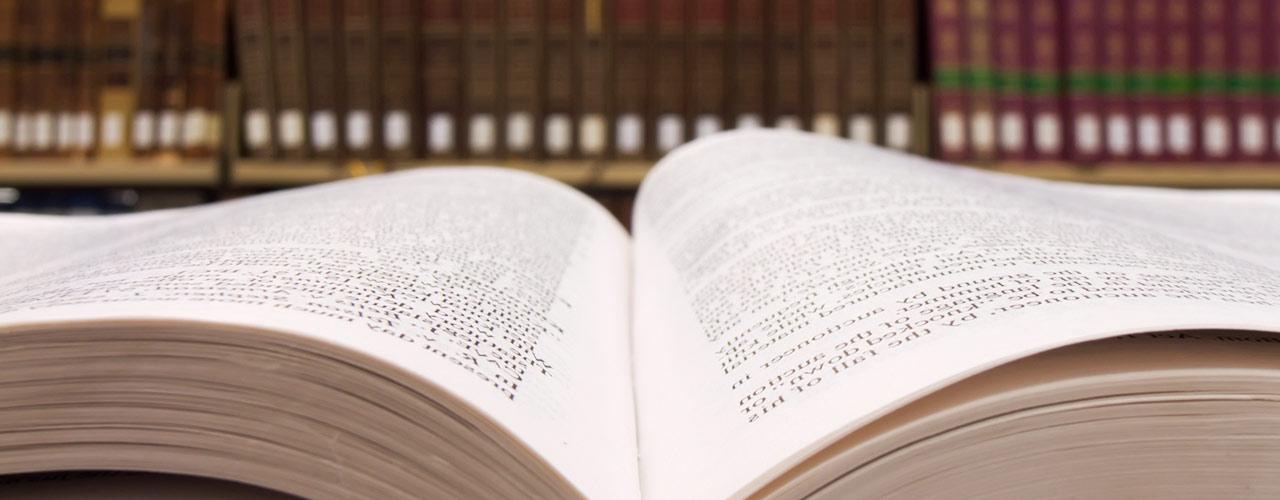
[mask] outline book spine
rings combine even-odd
[[[163,29],[164,21],[167,17],[167,3],[162,0],[143,0],[141,13],[135,38],[137,56],[134,61],[135,85],[138,105],[132,123],[132,148],[135,156],[144,156],[156,153],[158,146],[159,116],[163,103],[163,91],[160,73],[164,63],[163,40]]]
[[[335,161],[343,155],[342,127],[339,126],[338,117],[342,115],[340,77],[338,37],[340,30],[338,21],[336,0],[308,0],[305,5],[306,79],[309,113],[306,132],[311,157],[331,161]]]
[[[543,110],[542,129],[542,156],[546,158],[561,158],[575,156],[576,123],[578,122],[577,99],[581,92],[577,69],[578,53],[578,33],[575,27],[575,2],[571,0],[547,0],[542,7],[545,11],[544,52],[545,70],[541,76]]]
[[[248,156],[255,158],[272,158],[276,155],[272,136],[272,121],[275,114],[275,91],[273,83],[268,20],[265,0],[236,0],[234,13],[236,49],[244,92],[245,108],[243,127],[244,148]]]
[[[1024,19],[1023,12],[1025,4],[1024,0],[995,0],[993,16],[994,20],[995,82],[996,86],[995,109],[997,124],[997,136],[998,158],[1008,161],[1022,161],[1028,158],[1030,140],[1025,95],[1024,53],[1026,49],[1021,38],[1021,27]]]
[[[427,0],[422,9],[422,77],[419,85],[423,88],[427,140],[425,149],[428,156],[444,158],[457,157],[462,153],[461,143],[461,124],[465,123],[462,104],[465,100],[465,82],[462,71],[463,49],[462,0]]]
[[[616,0],[613,19],[616,29],[613,55],[614,65],[613,75],[614,129],[613,158],[642,159],[649,147],[650,138],[645,136],[646,124],[649,113],[650,61],[648,24],[650,8],[648,0]]]
[[[380,124],[383,151],[387,159],[394,161],[403,161],[420,156],[421,126],[419,98],[416,82],[421,72],[418,66],[418,25],[420,0],[380,0],[379,40],[381,80],[381,98],[383,105]]]
[[[811,97],[812,118],[808,128],[819,134],[837,137],[844,135],[841,124],[842,109],[840,91],[844,83],[841,67],[844,46],[840,43],[839,0],[812,0],[807,20],[809,27],[805,52],[809,54],[809,65],[808,92]]]
[[[729,122],[727,89],[730,84],[728,69],[729,47],[727,29],[729,0],[696,0],[692,33],[692,50],[690,75],[692,82],[690,101],[692,121],[687,127],[695,137],[702,137],[726,128]]]
[[[18,57],[18,0],[0,0],[0,158],[14,154],[18,74],[16,68]]]
[[[804,2],[773,0],[771,4],[770,21],[770,95],[766,105],[771,125],[778,128],[798,130],[804,129],[806,124],[811,123],[811,115],[807,101],[808,94],[807,57],[803,42],[804,31],[802,11]]]
[[[58,139],[57,119],[61,108],[69,96],[65,95],[66,90],[61,83],[60,67],[62,63],[61,18],[64,13],[58,2],[48,1],[38,3],[36,21],[37,27],[34,77],[36,109],[32,120],[33,134],[32,146],[33,152],[38,155],[48,155],[55,152]]]
[[[1059,4],[1054,0],[1031,0],[1026,13],[1027,19],[1024,29],[1024,44],[1027,48],[1026,79],[1028,119],[1031,130],[1031,160],[1061,160],[1065,155],[1066,135],[1063,124],[1061,81],[1062,51],[1060,46],[1061,34]]]
[[[304,36],[302,6],[302,0],[268,0],[270,13],[272,68],[271,78],[274,82],[277,108],[274,117],[276,146],[282,157],[293,159],[309,157],[306,125],[308,108],[305,80],[306,70],[306,48]]]
[[[380,68],[378,56],[377,16],[378,8],[377,2],[361,0],[342,0],[342,49],[345,114],[343,120],[345,149],[351,159],[368,160],[380,157],[381,131],[379,126],[381,110],[376,82],[380,81]]]
[[[686,73],[687,63],[686,4],[685,0],[657,0],[652,18],[654,22],[653,53],[653,68],[654,76],[649,99],[652,104],[652,118],[647,127],[648,136],[652,138],[648,152],[650,158],[656,158],[658,154],[670,151],[687,140],[686,127],[686,85],[690,77]]]
[[[1065,46],[1066,68],[1066,112],[1068,117],[1070,142],[1067,155],[1072,161],[1085,164],[1098,162],[1104,154],[1100,86],[1101,65],[1102,61],[1101,23],[1103,0],[1080,0],[1071,4],[1071,8],[1063,12],[1067,15]]]
[[[883,53],[879,84],[882,106],[881,144],[900,150],[915,149],[913,123],[913,94],[917,68],[917,47],[918,43],[916,2],[895,0],[881,0],[878,10],[880,17]]]
[[[1194,62],[1196,42],[1192,14],[1192,0],[1164,0],[1161,6],[1162,19],[1161,24],[1164,35],[1165,49],[1161,55],[1160,91],[1163,108],[1163,122],[1165,151],[1161,158],[1165,161],[1188,162],[1198,159],[1200,149],[1198,143],[1200,123],[1196,105],[1194,87]]]
[[[764,112],[766,105],[766,74],[764,32],[765,16],[763,0],[731,0],[730,17],[729,22],[731,43],[730,66],[730,111],[734,121],[733,126],[737,128],[754,128],[763,126],[765,122]]]
[[[188,95],[190,83],[188,76],[189,59],[194,7],[192,0],[170,0],[166,6],[166,14],[163,24],[164,34],[161,38],[163,45],[163,61],[159,72],[161,76],[159,85],[160,103],[157,119],[157,148],[163,153],[176,157],[181,154],[182,138],[182,117],[188,106]]]
[[[581,35],[581,60],[577,67],[580,73],[581,95],[577,145],[581,155],[590,158],[606,157],[612,149],[614,103],[611,98],[614,78],[612,66],[616,63],[612,58],[614,39],[612,13],[605,10],[613,8],[613,3],[602,0],[581,0],[575,12]]]
[[[503,144],[502,129],[497,125],[500,118],[499,100],[502,93],[499,71],[500,63],[498,56],[499,18],[499,4],[497,0],[467,0],[463,4],[466,41],[464,45],[464,74],[467,80],[465,109],[466,117],[466,128],[464,135],[468,155],[474,157],[500,157]]]
[[[56,135],[54,148],[58,154],[73,158],[83,158],[85,151],[77,134],[76,119],[79,108],[80,84],[81,73],[78,53],[84,31],[82,17],[88,14],[78,0],[60,0],[58,24],[61,28],[55,59],[58,65],[58,81],[60,100],[57,104],[55,120]]]
[[[79,77],[75,122],[75,127],[78,143],[77,147],[83,157],[93,157],[98,146],[96,129],[97,121],[97,108],[95,102],[97,95],[96,68],[94,67],[97,47],[97,14],[101,0],[80,0],[77,8],[81,9],[80,22],[80,37],[76,51],[77,68]]]
[[[879,137],[880,105],[877,86],[877,59],[880,55],[878,47],[877,24],[879,3],[875,0],[843,0],[839,7],[843,7],[840,17],[841,24],[848,27],[846,38],[842,45],[846,48],[843,60],[845,80],[842,85],[846,135],[857,142],[876,143]],[[958,5],[959,0],[944,0]]]
[[[528,159],[540,157],[542,148],[540,142],[536,140],[541,134],[543,112],[541,98],[542,71],[546,68],[543,61],[542,27],[544,23],[539,22],[542,0],[507,0],[506,5],[504,40],[504,50],[506,77],[506,115],[505,125],[506,149],[509,157]]]
[[[1274,51],[1269,42],[1274,42],[1274,32],[1278,23],[1268,22],[1275,13],[1269,7],[1272,2],[1265,0],[1238,0],[1233,28],[1239,44],[1232,82],[1232,102],[1236,110],[1237,138],[1237,160],[1256,162],[1272,160],[1272,132],[1280,129],[1280,123],[1273,128],[1269,126],[1268,111],[1269,100],[1266,91],[1266,81],[1274,62],[1267,59]],[[1275,118],[1280,122],[1280,113]]]
[[[223,78],[224,37],[223,32],[227,5],[221,0],[194,2],[189,15],[191,44],[187,67],[187,79],[188,83],[187,106],[182,118],[181,133],[181,145],[184,156],[194,158],[208,158],[214,155],[219,143],[219,115]]]
[[[996,159],[996,143],[994,57],[992,6],[993,0],[966,0],[965,21],[967,57],[966,64],[969,80],[967,86],[969,108],[968,134],[972,158],[979,161],[990,161]],[[1041,37],[1046,34],[1035,34],[1036,42]],[[1033,5],[1040,0],[1032,0]],[[1028,25],[1026,29],[1035,29]]]
[[[1236,61],[1235,36],[1231,29],[1231,23],[1234,17],[1234,0],[1204,0],[1196,21],[1199,40],[1195,56],[1196,102],[1201,115],[1200,158],[1207,161],[1227,161],[1234,157],[1234,139],[1236,135],[1234,124],[1234,111],[1230,99],[1228,77]]]
[[[1165,154],[1162,99],[1160,94],[1160,74],[1164,48],[1160,19],[1161,0],[1130,0],[1133,1],[1130,33],[1133,40],[1130,45],[1132,74],[1130,81],[1134,130],[1135,160],[1142,161],[1160,160]]]
[[[967,95],[965,89],[968,78],[965,71],[967,54],[963,12],[960,0],[931,0],[929,4],[929,26],[930,32],[932,76],[934,86],[933,101],[934,127],[934,154],[941,159],[951,161],[964,161],[971,158],[966,124],[968,111]]]
[[[1133,126],[1129,83],[1131,75],[1130,58],[1131,3],[1126,1],[1105,1],[1103,5],[1101,22],[1102,72],[1099,81],[1101,96],[1101,105],[1104,111],[1104,159],[1118,161],[1131,159],[1133,154]]]

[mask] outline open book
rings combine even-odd
[[[99,218],[0,216],[0,473],[96,469],[157,471],[229,479],[308,497],[521,497],[676,498],[842,496],[1028,497],[1099,492],[1159,496],[1280,495],[1280,335],[1280,276],[1280,196],[1256,192],[1198,192],[1068,185],[982,172],[795,132],[742,131],[716,135],[682,147],[660,162],[640,188],[632,237],[589,197],[532,173],[473,167],[411,171],[310,187],[188,209]]]

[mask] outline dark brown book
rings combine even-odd
[[[1101,105],[1104,110],[1105,161],[1129,160],[1133,154],[1133,116],[1129,85],[1132,74],[1129,55],[1132,38],[1129,33],[1132,2],[1126,1],[1106,1],[1103,5],[1101,23],[1101,65],[1102,71],[1100,79]]]
[[[463,57],[466,95],[465,110],[466,116],[464,137],[468,156],[474,157],[500,157],[504,148],[504,130],[498,125],[504,114],[500,108],[504,85],[500,78],[502,70],[498,50],[500,33],[499,24],[501,3],[497,0],[467,0],[463,7],[466,38]]]
[[[994,0],[994,37],[995,94],[995,108],[997,124],[997,140],[998,158],[1005,161],[1015,162],[1028,159],[1030,145],[1030,128],[1027,122],[1026,98],[1025,47],[1022,38],[1023,11],[1028,4],[1023,0]]]
[[[382,119],[381,124],[384,153],[389,160],[401,161],[420,156],[422,131],[418,84],[419,70],[418,41],[420,37],[418,31],[421,0],[380,0],[380,19],[379,23],[381,68]]]
[[[75,156],[83,158],[93,155],[96,147],[96,107],[94,103],[97,93],[94,69],[92,65],[96,36],[95,31],[99,0],[71,0],[73,4],[72,8],[79,11],[76,30],[79,34],[76,38],[73,56],[75,63],[76,85],[71,127],[74,137],[72,148]]]
[[[546,22],[542,65],[546,68],[541,75],[541,83],[543,110],[541,142],[543,156],[551,158],[574,156],[575,150],[576,124],[578,120],[577,101],[581,92],[577,69],[579,57],[579,31],[575,22],[576,1],[572,0],[546,0],[543,5]]]
[[[812,0],[808,15],[807,52],[809,56],[809,85],[807,91],[809,95],[812,108],[812,118],[809,124],[810,129],[821,134],[833,136],[843,136],[841,115],[842,117],[841,89],[845,85],[841,68],[844,55],[844,46],[841,42],[841,27],[839,22],[840,0]]]
[[[1237,58],[1236,42],[1238,35],[1233,29],[1236,0],[1204,0],[1196,17],[1198,42],[1196,49],[1195,61],[1196,85],[1196,102],[1200,116],[1200,159],[1208,161],[1225,161],[1233,158],[1236,133],[1235,126],[1235,111],[1231,101],[1229,77]]]
[[[457,157],[462,151],[463,126],[465,122],[462,105],[464,101],[466,82],[463,78],[463,49],[462,0],[428,0],[423,4],[421,29],[422,43],[422,77],[420,82],[426,126],[426,153],[433,157]]]
[[[577,69],[580,73],[581,95],[577,133],[577,145],[579,153],[584,157],[597,158],[605,156],[612,148],[614,104],[610,98],[613,93],[613,68],[612,47],[614,40],[612,34],[613,25],[611,12],[606,12],[614,3],[603,0],[576,0],[579,8],[575,9],[581,30],[581,59]]]
[[[55,132],[53,149],[57,154],[72,157],[82,156],[76,150],[79,143],[74,126],[78,105],[80,72],[76,53],[83,30],[80,18],[87,13],[78,6],[74,0],[56,0],[58,12],[57,22],[61,28],[56,45],[53,49],[53,58],[57,66],[57,94],[59,98],[53,111]]]
[[[973,159],[980,161],[989,161],[996,159],[995,85],[994,72],[994,36],[992,26],[991,0],[965,0],[965,26],[967,42],[966,68],[968,75],[968,91],[969,113],[968,134]],[[1036,33],[1035,38],[1027,39],[1024,43],[1045,44],[1045,38],[1056,35],[1049,33]],[[1030,0],[1035,10],[1041,0]]]
[[[64,14],[62,7],[56,0],[37,2],[35,23],[36,27],[32,89],[35,96],[36,107],[32,120],[32,152],[37,155],[46,156],[55,153],[58,140],[58,116],[70,97],[67,93],[67,89],[62,83],[62,18]]]
[[[163,94],[164,90],[161,86],[161,73],[164,63],[163,38],[165,30],[164,24],[171,6],[169,1],[161,0],[142,0],[142,7],[135,36],[136,57],[134,59],[134,82],[137,98],[137,109],[133,118],[131,134],[133,152],[137,156],[149,155],[158,151],[159,115],[163,105]]]
[[[543,0],[507,0],[505,4],[502,50],[505,79],[504,130],[506,155],[513,158],[534,159],[540,156],[543,119],[541,86],[543,82],[542,73],[545,69],[542,58],[544,49],[542,33],[545,22],[540,22]]]
[[[1135,160],[1156,161],[1164,158],[1166,150],[1160,76],[1163,58],[1162,54],[1166,48],[1163,42],[1161,28],[1161,0],[1132,0],[1132,11],[1130,32],[1130,66],[1132,71],[1131,92],[1134,129]]]
[[[225,0],[199,0],[193,2],[191,37],[191,51],[188,69],[188,82],[187,105],[182,126],[182,143],[185,156],[195,158],[205,158],[213,156],[220,144],[222,95],[225,76],[225,24],[227,17],[227,4]]]
[[[1275,18],[1280,15],[1280,7],[1268,0],[1238,0],[1233,27],[1233,31],[1239,43],[1238,55],[1233,73],[1235,83],[1232,94],[1232,101],[1235,107],[1238,134],[1236,143],[1238,160],[1250,162],[1273,161],[1277,159],[1275,136],[1280,130],[1280,124],[1273,122],[1280,112],[1276,106],[1277,96],[1268,92],[1267,81],[1280,73],[1280,50],[1273,45],[1280,39],[1275,32],[1279,24]]]
[[[1199,136],[1200,120],[1196,110],[1194,65],[1197,42],[1195,17],[1202,7],[1199,1],[1185,0],[1163,0],[1161,22],[1167,48],[1161,55],[1161,72],[1163,79],[1161,94],[1166,149],[1163,157],[1165,161],[1188,162],[1196,160],[1199,156]]]
[[[272,121],[277,109],[274,89],[270,43],[270,30],[266,0],[236,0],[234,16],[236,50],[239,61],[239,75],[244,93],[243,145],[248,156],[256,158],[271,158],[275,156]]]
[[[917,135],[913,129],[913,95],[917,70],[918,35],[917,30],[918,19],[916,2],[897,0],[880,0],[878,8],[881,30],[880,42],[882,62],[878,77],[882,119],[881,126],[880,143],[889,147],[902,150],[916,149],[917,145],[912,142]]]
[[[812,121],[808,103],[808,54],[805,50],[803,24],[805,7],[811,1],[773,0],[766,3],[770,6],[768,27],[769,47],[767,64],[769,68],[767,84],[769,88],[766,104],[768,123],[775,127],[802,130]]]
[[[306,123],[309,112],[306,78],[306,50],[302,0],[268,0],[271,31],[272,77],[274,84],[277,110],[273,118],[276,147],[281,157],[297,159],[309,156]]]
[[[732,48],[730,56],[731,72],[729,89],[731,113],[734,118],[733,126],[737,128],[749,128],[765,126],[766,84],[766,49],[764,37],[765,29],[764,0],[730,0],[731,6],[729,23]]]
[[[965,62],[967,57],[963,6],[960,0],[931,0],[929,4],[929,28],[930,32],[933,98],[933,154],[940,159],[952,161],[964,161],[971,158],[967,131],[968,114],[967,85]]]
[[[377,16],[378,6],[376,1],[356,0],[342,0],[342,53],[345,95],[344,137],[349,158],[367,160],[380,157],[381,131],[379,125],[381,108],[377,83],[381,73],[378,56]]]
[[[177,156],[182,150],[182,117],[188,106],[188,96],[190,85],[188,68],[189,64],[188,58],[191,51],[194,3],[198,0],[167,0],[166,5],[166,14],[161,27],[163,34],[159,39],[162,46],[162,59],[158,74],[158,89],[160,93],[160,103],[157,118],[157,148],[162,152]]]
[[[870,143],[877,142],[879,137],[880,107],[879,89],[877,83],[879,73],[877,59],[879,54],[877,30],[878,10],[877,0],[842,0],[841,23],[848,27],[843,45],[847,48],[844,57],[844,70],[843,99],[846,116],[846,135],[853,140]],[[960,0],[944,0],[955,3]]]
[[[1062,160],[1065,156],[1067,143],[1062,100],[1062,74],[1063,52],[1061,32],[1063,14],[1057,0],[1031,0],[1029,7],[1024,14],[1026,18],[1024,25],[1024,44],[1028,49],[1025,54],[1028,59],[1026,66],[1028,74],[1026,100],[1032,137],[1030,160]]]
[[[686,73],[689,48],[687,30],[688,9],[691,4],[682,0],[656,0],[650,18],[654,32],[652,44],[652,69],[654,76],[650,90],[651,111],[645,134],[650,138],[647,154],[654,159],[688,140],[686,125],[687,112],[686,89],[689,79]]]
[[[18,0],[0,0],[0,157],[8,156],[14,153],[16,119],[17,91],[18,33]]]
[[[16,9],[15,30],[15,60],[14,64],[15,82],[15,124],[13,149],[16,155],[25,156],[32,154],[34,129],[33,124],[34,116],[39,104],[39,83],[35,71],[37,52],[37,18],[39,11],[34,2],[20,1]]]
[[[1095,163],[1101,159],[1104,152],[1102,132],[1102,112],[1100,94],[1100,80],[1102,56],[1101,28],[1104,5],[1102,0],[1081,0],[1074,3],[1072,9],[1065,11],[1065,73],[1066,85],[1064,91],[1066,120],[1070,124],[1065,131],[1069,136],[1067,155],[1070,160],[1081,163]]]
[[[694,0],[695,8],[692,36],[691,78],[693,83],[690,103],[692,122],[687,127],[694,136],[701,137],[726,128],[730,123],[727,88],[731,83],[728,72],[729,44],[727,27],[728,21],[728,0]]]
[[[650,112],[649,89],[652,77],[648,23],[651,6],[648,0],[617,0],[614,4],[613,22],[615,27],[613,56],[614,64],[612,91],[615,115],[614,119],[613,154],[614,158],[641,158],[650,150],[652,138],[647,136],[645,125]]]
[[[339,118],[342,114],[340,55],[339,41],[341,30],[339,21],[337,0],[307,0],[304,6],[304,34],[306,42],[306,83],[308,102],[307,131],[308,147],[311,157],[333,161],[341,157],[344,145],[342,139],[342,128],[339,124]]]

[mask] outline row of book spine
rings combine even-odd
[[[927,8],[934,89],[935,154],[943,159],[961,161],[1066,160],[1085,164],[1106,161],[1194,162],[1265,161],[1280,158],[1280,20],[1280,5],[1273,0],[931,0]]]
[[[19,157],[131,158],[153,156],[202,158],[214,155],[219,143],[219,100],[225,74],[226,3],[221,0],[0,0],[0,156]]]
[[[912,90],[917,68],[917,17],[915,1],[884,0],[236,0],[233,19],[246,102],[242,148],[249,157],[265,159],[342,159],[487,158],[526,159],[576,158],[651,159],[692,138],[727,128],[765,126],[804,129],[906,149],[912,146]]]

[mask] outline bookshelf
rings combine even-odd
[[[221,174],[217,160],[177,160],[169,161],[147,160],[74,160],[49,158],[51,159],[12,159],[0,160],[0,186],[15,187],[77,188],[96,187],[142,187],[217,188],[222,185]]]
[[[999,163],[980,167],[992,170],[1044,179],[1098,184],[1210,189],[1280,189],[1280,168],[1272,164],[1250,164],[1242,163],[1220,164],[1152,163],[1104,163],[1093,165],[1080,165],[1064,162],[1060,163]]]

